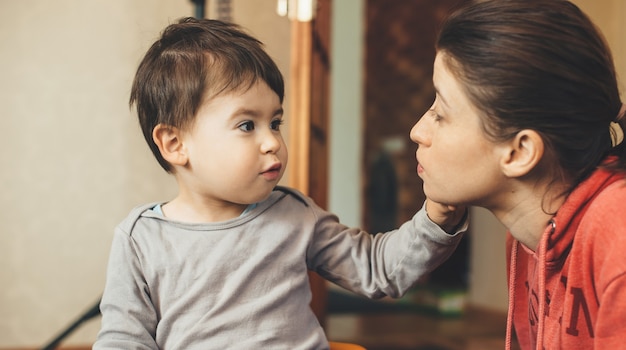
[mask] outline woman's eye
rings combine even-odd
[[[439,121],[443,118],[433,109],[428,110],[430,111],[431,115],[435,121]]]
[[[254,123],[251,121],[247,121],[242,123],[237,127],[241,130],[246,132],[253,131],[255,128]]]
[[[280,130],[280,126],[283,124],[283,120],[281,119],[276,119],[272,121],[270,126],[272,130],[276,130],[276,131]]]

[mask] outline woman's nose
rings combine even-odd
[[[424,114],[416,123],[412,128],[410,132],[410,139],[415,143],[419,145],[423,145],[429,142],[427,126],[425,125],[427,119]]]

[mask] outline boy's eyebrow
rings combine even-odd
[[[246,108],[241,108],[237,110],[232,114],[233,118],[235,116],[246,115],[252,117],[257,117],[261,115],[262,113],[258,110]],[[272,116],[276,116],[283,115],[284,111],[282,107],[280,107],[273,112]]]

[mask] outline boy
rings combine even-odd
[[[294,190],[277,186],[287,164],[287,151],[280,132],[283,115],[282,103],[284,90],[282,75],[259,41],[245,33],[235,25],[212,20],[187,18],[166,28],[161,37],[148,51],[139,67],[133,84],[130,102],[136,106],[144,136],[161,166],[175,177],[180,191],[172,201],[139,206],[117,227],[112,246],[105,289],[101,304],[102,328],[93,349],[223,349],[232,347],[244,349],[312,349],[329,348],[323,331],[309,307],[311,296],[307,273],[309,269],[350,290],[372,298],[401,296],[422,276],[433,269],[452,253],[461,237],[455,230],[465,212],[428,201],[432,222],[423,209],[398,230],[376,236],[340,225],[335,216],[322,210],[309,198]],[[436,223],[456,234],[449,236]]]

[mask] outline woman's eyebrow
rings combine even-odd
[[[445,106],[449,108],[449,105],[444,97],[440,92],[438,88],[435,85],[435,92],[437,97],[439,97],[439,98]]]

